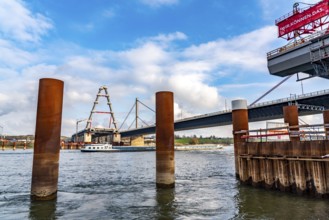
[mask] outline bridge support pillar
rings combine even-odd
[[[121,134],[119,133],[114,133],[113,136],[113,145],[116,146],[120,146],[121,142]]]
[[[329,138],[329,110],[325,110],[323,113],[323,118],[324,124],[328,124],[328,126],[324,125],[326,126],[324,128],[326,133],[325,134],[327,141]]]
[[[58,174],[59,166],[60,138],[61,132],[62,111],[63,95],[63,88],[64,84],[63,81],[44,78],[46,79],[40,79],[39,85],[38,102],[36,124],[33,164],[31,190],[31,199],[36,200],[50,200],[57,197]]]
[[[130,139],[131,144],[129,145],[134,146],[143,146],[145,145],[144,140],[144,136],[142,135],[140,136],[132,136]]]
[[[245,142],[245,139],[242,138],[242,136],[248,134],[246,133],[235,134],[236,131],[249,130],[248,119],[247,101],[245,100],[233,100],[232,103],[232,123],[233,127],[234,145],[235,166],[236,177],[240,178],[239,177],[239,157],[238,159],[239,154],[239,150],[241,143]]]
[[[174,148],[174,96],[172,92],[166,92],[157,92],[156,95],[156,184],[157,188],[175,188],[175,171]]]

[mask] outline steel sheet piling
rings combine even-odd
[[[174,106],[173,108],[174,101],[173,92],[162,91],[156,93],[156,184],[157,188],[175,188],[175,171],[174,148]]]
[[[63,95],[64,82],[59,80],[43,78],[39,82],[38,105],[37,109],[36,124],[34,151],[32,176],[31,191],[31,199],[36,200],[50,200],[56,198],[57,194],[59,163],[60,140],[61,130]]]

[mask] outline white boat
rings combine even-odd
[[[80,149],[82,153],[83,152],[102,152],[113,151],[112,144],[104,143],[106,144],[86,144]]]

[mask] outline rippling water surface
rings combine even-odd
[[[69,150],[61,151],[60,165],[59,190],[57,200],[46,202],[31,202],[29,195],[30,188],[33,152],[20,150],[14,151],[8,150],[0,152],[0,219],[328,219],[329,213],[329,201],[302,197],[243,186],[239,184],[234,175],[234,167],[233,146],[216,151],[179,151],[175,153],[176,165],[176,188],[171,190],[156,190],[155,185],[155,152],[99,153],[84,153]]]

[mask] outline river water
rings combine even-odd
[[[240,185],[234,174],[234,164],[233,147],[229,146],[217,151],[179,151],[175,152],[176,168],[176,189],[160,190],[155,189],[155,152],[99,153],[82,153],[78,151],[70,150],[61,151],[60,160],[60,173],[57,200],[44,202],[31,202],[29,197],[33,152],[29,150],[8,150],[0,152],[0,219],[158,219],[314,219],[329,219],[329,200],[316,199],[260,189]]]

